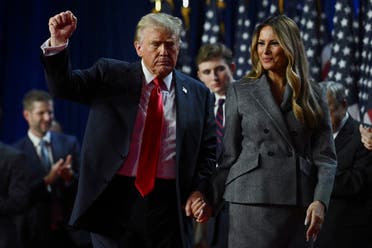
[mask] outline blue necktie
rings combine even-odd
[[[45,140],[41,139],[39,145],[40,143],[40,159],[42,164],[46,171],[49,171],[50,167],[50,162],[48,150],[47,146],[47,142]]]

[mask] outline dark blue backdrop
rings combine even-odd
[[[45,81],[40,60],[40,45],[49,37],[48,26],[48,18],[57,13],[68,9],[74,12],[78,19],[78,27],[70,42],[73,67],[80,68],[89,67],[98,57],[110,57],[130,61],[134,61],[138,59],[133,46],[133,37],[135,26],[141,16],[150,12],[154,5],[148,0],[127,1],[119,0],[100,1],[84,0],[35,0],[31,1],[9,0],[0,0],[0,93],[3,116],[1,123],[0,140],[6,143],[11,143],[26,134],[27,126],[22,115],[22,96],[29,90],[33,88],[46,89]],[[56,99],[55,114],[56,119],[60,121],[66,133],[73,134],[82,140],[88,112],[88,107]],[[190,0],[191,11],[190,54],[194,57],[200,44],[200,38],[203,27],[204,13],[204,0]],[[233,27],[232,22],[236,0],[226,0],[227,9],[226,18],[226,44],[232,48]],[[334,0],[324,0],[326,13],[331,21],[333,13]],[[179,8],[183,1],[176,1],[175,15],[180,16]]]

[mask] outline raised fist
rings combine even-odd
[[[66,43],[73,33],[75,31],[77,23],[77,19],[73,14],[71,11],[66,11],[58,14],[50,18],[48,23],[49,27],[50,35],[51,35],[50,44],[52,46],[58,46]]]

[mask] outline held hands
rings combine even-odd
[[[324,220],[324,216],[325,208],[323,204],[319,201],[313,201],[309,206],[306,213],[305,224],[306,225],[310,224],[309,225],[309,226],[306,233],[306,240],[309,241],[311,237],[312,238],[314,242],[316,240],[319,233]]]
[[[361,135],[361,140],[363,144],[368,150],[372,150],[372,128],[368,127],[366,127],[361,124],[359,127],[359,128]]]
[[[72,156],[68,155],[65,160],[61,158],[56,163],[52,165],[51,169],[48,174],[44,178],[44,180],[47,185],[51,185],[53,183],[60,177],[65,181],[67,182],[71,181],[71,180],[73,176],[73,172],[71,168]]]
[[[66,11],[58,14],[50,18],[48,24],[51,37],[50,40],[50,45],[53,46],[57,46],[61,45],[66,44],[67,40],[71,37],[76,28],[77,23],[77,19],[73,14],[71,11]]]
[[[185,209],[187,217],[188,216],[193,216],[194,219],[198,222],[203,223],[205,222],[211,217],[212,213],[212,209],[204,200],[202,193],[198,191],[194,191],[189,197],[186,203]]]

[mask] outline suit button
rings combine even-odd
[[[122,160],[126,160],[127,158],[127,156],[122,154],[120,156]]]
[[[269,133],[269,129],[266,128],[263,130],[265,134]]]
[[[270,151],[268,151],[267,154],[269,156],[273,156],[274,154],[274,152]]]

